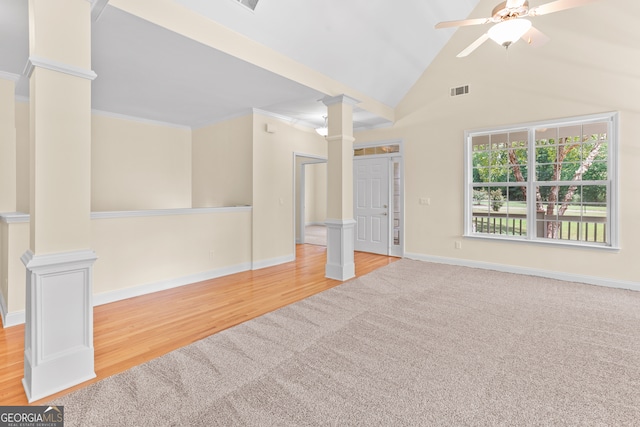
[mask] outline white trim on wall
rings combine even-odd
[[[0,314],[2,321],[3,328],[14,326],[25,323],[25,310],[21,311],[9,313],[7,311],[7,304],[1,292],[0,294]]]
[[[249,212],[252,210],[252,206],[237,206],[233,207],[221,207],[199,208],[185,208],[167,209],[145,210],[119,211],[113,211],[91,212],[91,219],[106,219],[117,218],[140,217],[179,215],[204,214],[212,213],[235,212]]]
[[[237,265],[222,268],[203,272],[181,277],[148,284],[140,285],[123,289],[94,294],[94,306],[97,306],[135,297],[184,286],[250,270],[251,263],[242,263]]]
[[[21,75],[0,70],[0,79],[11,80],[9,81],[17,82],[21,77]]]
[[[30,215],[25,213],[19,212],[13,212],[9,213],[0,213],[0,221],[8,224],[17,223],[28,223],[30,220]]]
[[[191,129],[194,130],[210,126],[237,118],[257,114],[277,119],[282,121],[291,125],[297,125],[308,128],[314,131],[318,125],[308,121],[294,118],[280,114],[256,108],[248,108],[240,111],[236,113],[205,122],[202,122],[192,126]],[[393,127],[393,122],[370,125],[362,124],[358,125],[354,122],[354,132],[386,128]]]
[[[159,209],[153,210],[110,211],[91,212],[90,219],[106,219],[117,218],[162,216],[177,215],[206,214],[211,213],[236,212],[251,212],[252,206],[247,206],[221,207],[194,208]],[[17,212],[12,213],[0,213],[0,221],[8,224],[15,223],[28,223],[30,220],[30,215],[25,213]]]
[[[191,126],[184,125],[168,122],[148,119],[117,113],[94,109],[92,109],[92,114],[107,117],[125,120],[131,121],[144,124],[163,126],[186,130],[192,130]]]
[[[217,269],[163,281],[136,286],[123,289],[93,294],[93,307],[123,300],[188,285],[216,278],[251,270],[251,263],[243,263],[236,265]],[[9,327],[25,323],[25,310],[6,314],[6,305],[2,294],[0,294],[0,311],[2,315],[3,327]]]
[[[253,261],[251,270],[257,270],[278,265],[283,264],[289,262],[295,261],[295,254],[292,254],[284,256],[259,261]]]
[[[192,126],[191,127],[192,130],[195,130],[211,126],[228,121],[235,119],[252,115],[253,112],[252,109],[244,109],[238,112],[211,120],[203,121]]]
[[[600,277],[575,274],[523,267],[475,261],[453,258],[434,256],[412,253],[405,253],[405,258],[429,262],[498,271],[503,272],[526,275],[541,277],[565,281],[582,283],[613,288],[626,289],[640,291],[640,282],[635,282],[611,279]]]

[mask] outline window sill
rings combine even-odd
[[[476,234],[464,234],[463,238],[475,239],[488,241],[511,242],[519,244],[529,244],[545,246],[554,246],[562,248],[575,248],[592,250],[592,249],[605,251],[618,252],[622,249],[618,246],[608,246],[603,244],[591,243],[578,243],[570,241],[536,240],[527,239],[527,238],[493,236]]]

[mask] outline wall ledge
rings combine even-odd
[[[292,255],[288,255],[280,257],[263,260],[258,261],[254,261],[252,265],[252,270],[257,270],[274,266],[282,264],[289,262],[295,261],[295,254],[290,254]]]
[[[0,221],[8,224],[15,223],[28,223],[30,219],[30,215],[25,213],[19,212],[12,212],[8,213],[0,213]]]
[[[227,212],[252,212],[252,206],[246,205],[241,206],[225,207],[191,208],[163,209],[145,210],[117,211],[104,211],[91,213],[91,219],[105,219],[116,218],[161,216],[178,215],[205,214]],[[17,212],[0,213],[0,221],[6,223],[28,223],[30,220],[30,215],[25,213]]]
[[[199,208],[188,208],[166,209],[144,210],[118,211],[113,211],[91,212],[91,219],[105,219],[116,218],[139,217],[165,216],[176,215],[207,214],[211,213],[234,212],[252,212],[252,206],[236,206],[232,207],[221,207]]]

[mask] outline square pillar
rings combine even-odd
[[[335,97],[325,97],[322,102],[327,106],[328,114],[328,137],[327,190],[327,261],[325,272],[327,278],[345,281],[355,276],[354,251],[354,237],[355,221],[353,217],[353,106],[360,102],[343,94]]]
[[[30,80],[30,247],[21,259],[27,269],[26,281],[24,376],[23,383],[29,402],[37,400],[95,377],[93,341],[92,268],[97,255],[90,249],[91,171],[91,81],[97,76],[91,69],[91,2],[84,0],[29,0],[29,59],[25,72]]]

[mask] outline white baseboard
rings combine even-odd
[[[327,224],[323,221],[321,222],[311,222],[305,223],[305,226],[324,226]]]
[[[4,311],[2,316],[3,328],[5,328],[19,325],[25,323],[26,315],[24,310],[22,311],[14,312],[5,314]]]
[[[183,286],[228,275],[250,270],[250,263],[243,263],[237,265],[209,271],[143,285],[112,291],[105,292],[93,295],[94,306],[97,306],[152,293]]]
[[[2,319],[3,324],[5,327],[7,326],[5,321],[7,316],[7,306],[3,295],[1,291],[0,294],[0,315]]]
[[[182,277],[149,284],[141,285],[119,290],[105,292],[93,295],[93,305],[97,306],[135,297],[199,282],[241,272],[251,270],[251,263],[244,263],[238,265],[205,272]],[[0,293],[0,311],[4,328],[25,323],[25,311],[11,313],[7,313],[6,305]]]
[[[25,310],[11,313],[8,312],[7,304],[1,292],[0,294],[0,316],[1,314],[3,328],[14,326],[25,323]]]
[[[425,255],[414,253],[405,253],[404,258],[436,263],[445,264],[499,271],[503,272],[535,276],[567,281],[614,288],[627,289],[636,291],[640,291],[640,282],[625,281],[600,277],[583,275],[530,268],[491,263],[452,258]]]
[[[294,261],[295,259],[295,253],[290,255],[264,260],[253,262],[252,270],[256,270],[260,269],[274,266]]]

